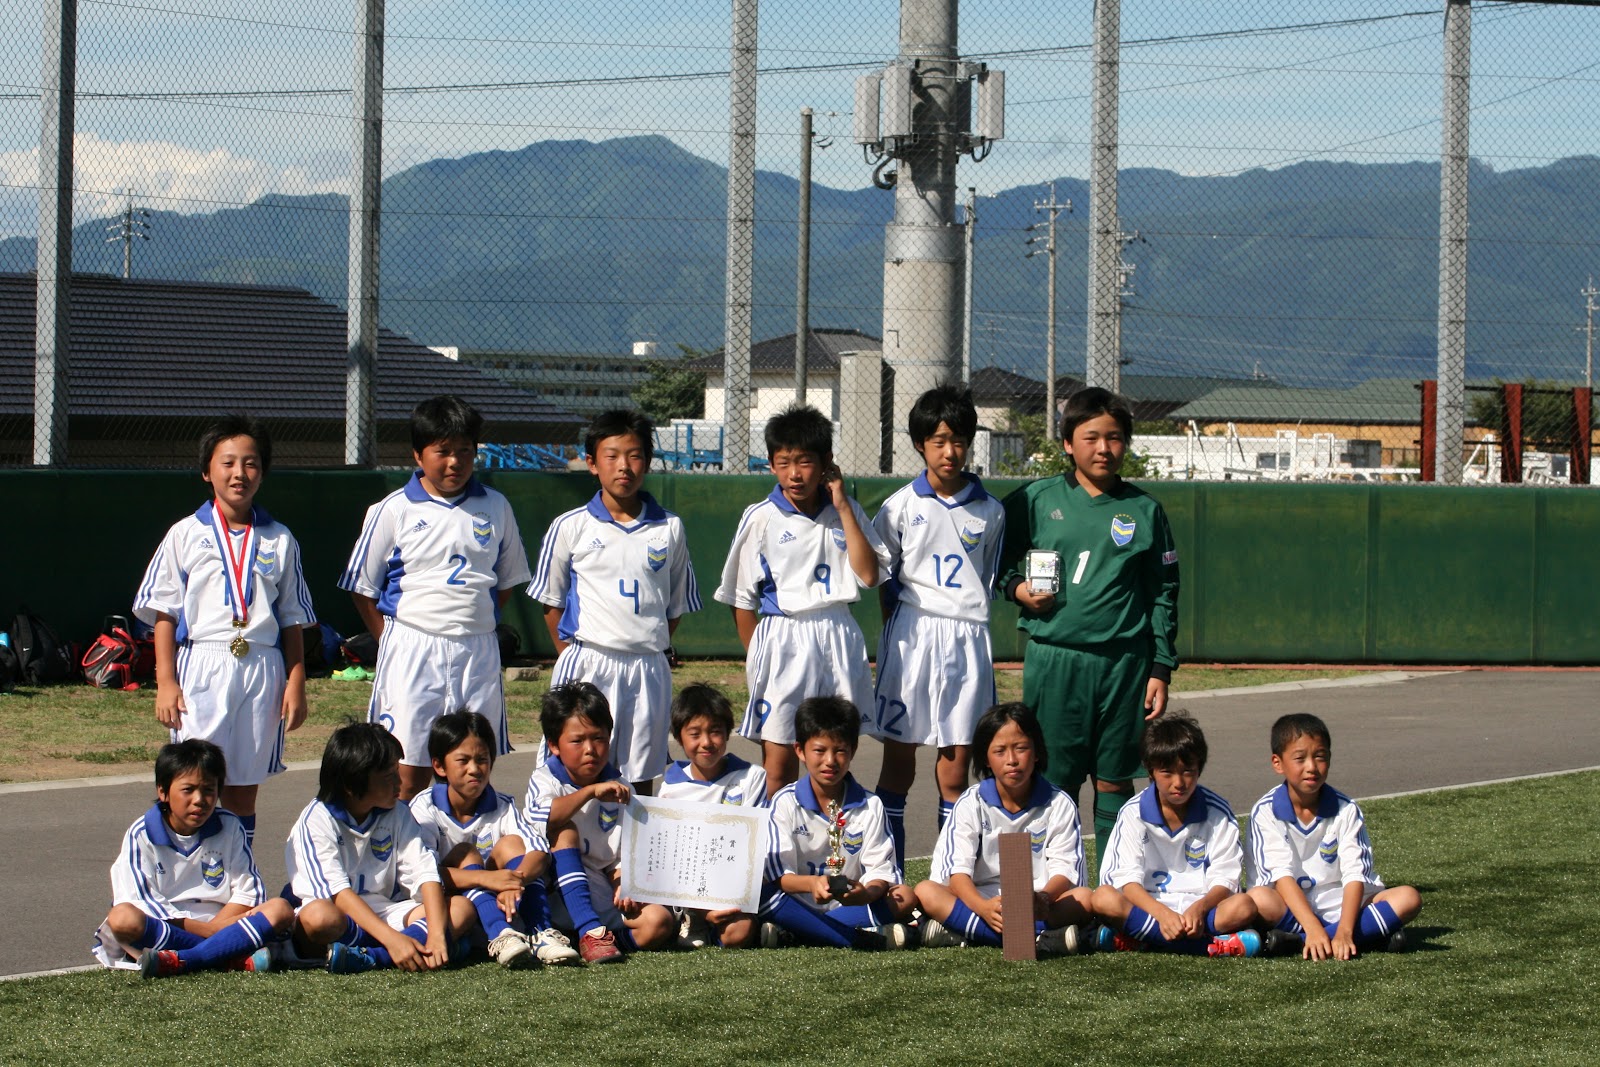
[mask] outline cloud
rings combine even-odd
[[[129,188],[138,203],[148,209],[198,215],[251,203],[269,194],[301,195],[348,192],[348,179],[343,175],[320,179],[302,166],[280,166],[236,155],[223,148],[200,149],[162,141],[110,141],[89,130],[74,135],[74,222],[109,216],[122,209]],[[0,153],[0,185],[37,187],[39,151],[35,149]]]

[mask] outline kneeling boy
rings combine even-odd
[[[915,896],[902,882],[889,825],[881,800],[858,785],[849,770],[859,740],[860,714],[852,702],[840,697],[812,697],[800,702],[795,715],[796,752],[805,774],[773,797],[761,940],[766,948],[782,944],[784,932],[802,943],[826,946],[894,949],[912,946],[907,922],[915,907]],[[829,858],[843,859],[837,882],[830,878]]]
[[[1181,712],[1167,714],[1150,724],[1141,739],[1141,756],[1152,783],[1120,809],[1101,861],[1101,884],[1092,897],[1092,908],[1104,922],[1099,938],[1101,948],[1133,949],[1145,947],[1216,956],[1255,956],[1261,948],[1261,937],[1250,928],[1257,913],[1251,897],[1241,892],[1243,858],[1238,821],[1224,798],[1198,784],[1209,751],[1203,734],[1194,719]]]
[[[1249,892],[1264,922],[1273,926],[1269,936],[1274,952],[1300,950],[1305,958],[1349,960],[1362,947],[1405,948],[1404,926],[1421,911],[1420,893],[1410,886],[1386,887],[1376,872],[1360,805],[1326,783],[1331,751],[1329,728],[1317,717],[1303,713],[1281,716],[1271,728],[1272,767],[1285,781],[1257,801],[1251,813],[1251,851],[1256,885]]]

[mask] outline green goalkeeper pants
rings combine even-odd
[[[1024,654],[1023,699],[1039,720],[1045,738],[1048,757],[1047,778],[1075,798],[1087,775],[1106,782],[1128,781],[1140,773],[1140,742],[1145,725],[1144,698],[1154,656],[1149,641],[1140,639],[1083,647],[1063,647],[1030,640]]]

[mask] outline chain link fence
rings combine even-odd
[[[1456,206],[1470,211],[1465,272],[1441,288],[1441,157],[1449,167],[1446,3],[1371,0],[1060,4],[1006,0],[956,9],[953,0],[835,6],[737,0],[756,27],[754,126],[735,128],[734,23],[728,3],[388,3],[384,19],[375,461],[405,462],[405,412],[423,395],[457,391],[486,410],[494,465],[558,465],[595,411],[640,402],[658,418],[663,465],[721,471],[761,465],[761,423],[798,396],[796,349],[805,352],[804,395],[836,423],[836,445],[850,474],[916,469],[903,431],[910,400],[938,379],[969,377],[984,427],[973,462],[989,473],[1030,473],[1055,462],[1044,414],[1086,381],[1115,387],[1134,404],[1138,472],[1154,478],[1412,478],[1436,461],[1447,480],[1566,479],[1587,480],[1590,379],[1600,205],[1600,154],[1582,102],[1596,82],[1600,13],[1583,4],[1472,3],[1468,128]],[[343,464],[352,191],[359,180],[352,95],[362,4],[279,0],[163,5],[77,0],[70,210],[72,271],[64,441],[41,459],[35,403],[38,232],[55,199],[41,184],[41,143],[49,144],[49,4],[12,4],[0,68],[0,464],[186,466],[198,422],[243,407],[269,418],[283,464]],[[754,146],[753,209],[729,197],[729,161]],[[1515,421],[1500,382],[1525,385]],[[1441,376],[1440,343],[1465,349]],[[1096,71],[1113,73],[1116,93],[1096,95]],[[1115,201],[1091,174],[1116,174]],[[751,280],[729,288],[730,262]]]

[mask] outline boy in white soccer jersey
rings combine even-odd
[[[1327,726],[1316,715],[1292,714],[1280,717],[1271,728],[1272,767],[1285,781],[1262,797],[1252,809],[1250,831],[1255,885],[1248,891],[1268,929],[1268,949],[1275,954],[1301,952],[1305,959],[1352,959],[1361,948],[1405,949],[1404,926],[1418,915],[1422,907],[1419,891],[1408,885],[1386,887],[1376,872],[1362,811],[1356,802],[1326,783],[1332,744]]]
[[[548,864],[548,846],[539,835],[526,829],[512,797],[494,789],[489,780],[495,760],[495,734],[486,717],[466,709],[441,716],[430,730],[429,751],[436,782],[413,799],[409,805],[427,844],[439,857],[441,879],[447,889],[470,899],[478,915],[490,956],[506,968],[533,957],[546,964],[577,961],[578,955],[566,937],[551,927],[544,878]],[[510,925],[513,918],[521,919],[526,934]]]
[[[734,729],[732,706],[723,694],[710,685],[699,683],[686,686],[672,703],[671,728],[687,758],[668,765],[661,790],[662,798],[739,806],[766,807],[767,799],[765,770],[727,752],[727,742]],[[709,912],[697,909],[684,911],[680,921],[678,948],[695,949],[714,942],[724,947],[741,947],[753,941],[756,933],[755,917],[730,909]]]
[[[865,640],[848,607],[859,598],[859,587],[875,587],[886,574],[890,554],[860,505],[846,494],[840,469],[833,463],[831,423],[813,407],[795,405],[768,421],[764,438],[777,484],[767,498],[744,510],[714,599],[731,606],[739,637],[747,651],[748,702],[739,735],[761,742],[770,795],[796,779],[794,716],[800,702],[810,696],[841,695],[857,708],[870,707],[872,684]]]
[[[291,891],[298,903],[293,942],[302,959],[326,955],[327,969],[334,973],[356,973],[384,966],[413,971],[437,969],[450,961],[450,930],[469,928],[475,920],[473,905],[463,897],[446,898],[436,860],[408,806],[398,803],[400,742],[378,724],[347,722],[330,736],[321,761],[318,796],[302,811],[290,832],[285,851]]]
[[[472,474],[483,417],[463,400],[447,395],[421,401],[412,412],[409,427],[417,469],[405,486],[372,505],[339,586],[349,592],[368,631],[380,641],[368,716],[394,733],[402,743],[400,799],[408,800],[431,784],[428,732],[439,715],[463,707],[480,708],[496,729],[498,755],[510,752],[497,624],[500,610],[513,589],[529,581],[528,563],[510,504],[502,494],[479,483]]]
[[[911,948],[913,940],[907,925],[917,902],[911,889],[903,885],[882,803],[858,784],[849,771],[859,740],[860,711],[842,697],[810,697],[800,703],[795,715],[796,753],[807,774],[774,795],[769,826],[769,853],[763,891],[761,941],[763,947],[777,947],[789,940],[811,945],[873,949]]]
[[[668,947],[678,927],[671,912],[659,904],[638,904],[620,894],[621,809],[629,802],[631,789],[608,759],[613,721],[604,695],[590,682],[574,682],[551,689],[542,700],[541,725],[549,753],[530,777],[525,802],[525,820],[530,829],[551,841],[558,895],[550,900],[555,925],[577,932],[582,961],[592,964],[622,962],[622,946],[644,950]]]
[[[268,970],[271,964],[270,944],[288,934],[294,910],[283,899],[267,899],[240,819],[216,806],[227,775],[225,757],[216,745],[197,738],[164,745],[155,761],[156,803],[127,830],[118,857],[111,870],[114,906],[97,931],[93,954],[107,967],[138,967],[145,977],[161,977],[205,969]]]
[[[263,423],[244,416],[229,416],[207,427],[199,446],[200,470],[214,497],[168,530],[145,573],[134,601],[134,616],[154,627],[157,684],[156,717],[176,741],[199,737],[221,747],[231,774],[221,796],[222,806],[239,817],[247,835],[253,837],[258,787],[270,776],[283,772],[284,731],[297,729],[306,716],[303,627],[316,624],[312,603],[301,572],[299,547],[290,531],[253,503],[272,459],[272,443]]]
[[[894,830],[897,860],[904,862],[906,796],[915,780],[917,746],[935,746],[939,802],[937,824],[941,829],[953,804],[966,787],[970,745],[978,718],[996,701],[988,620],[1005,523],[1004,506],[985,491],[978,477],[964,471],[969,446],[978,424],[970,391],[946,384],[921,395],[908,414],[909,437],[926,462],[926,471],[887,500],[872,523],[890,551],[892,576],[880,590],[886,620],[878,654],[875,714],[867,729],[884,743],[883,762],[876,790]]]
[[[1080,819],[1073,801],[1042,774],[1047,757],[1042,729],[1025,703],[998,704],[983,714],[975,726],[971,752],[978,783],[961,794],[937,839],[928,879],[914,890],[924,915],[919,928],[923,947],[1002,946],[1006,911],[1000,889],[999,835],[1008,832],[1027,832],[1031,844],[1032,899],[1013,903],[1013,921],[1032,923],[1040,953],[1050,956],[1083,951],[1082,927],[1091,919]]]
[[[600,481],[600,489],[586,505],[557,516],[546,533],[528,595],[545,605],[545,620],[559,655],[551,676],[552,686],[574,681],[590,681],[605,694],[616,724],[610,758],[636,791],[647,795],[669,758],[667,740],[671,695],[670,644],[681,615],[700,609],[700,597],[680,517],[663,509],[641,486],[653,456],[653,428],[648,418],[638,411],[612,410],[598,415],[585,432],[587,467]]]
[[[1262,947],[1260,935],[1248,928],[1257,918],[1255,903],[1241,889],[1243,859],[1238,822],[1224,798],[1197,783],[1209,753],[1204,735],[1191,716],[1181,712],[1166,714],[1149,725],[1141,738],[1141,756],[1152,782],[1121,808],[1101,858],[1101,883],[1092,896],[1092,907],[1104,924],[1099,931],[1099,948],[1125,950],[1151,948],[1197,955],[1256,956]]]

